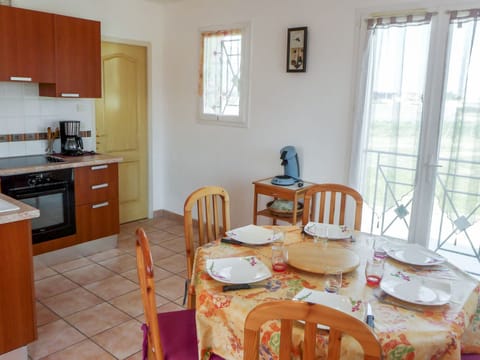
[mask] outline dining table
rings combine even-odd
[[[374,331],[382,347],[385,359],[460,359],[462,353],[480,353],[480,286],[479,281],[447,261],[434,266],[417,266],[386,256],[383,282],[387,278],[398,282],[420,281],[424,284],[435,283],[448,287],[449,298],[446,302],[426,304],[409,301],[385,292],[383,287],[371,287],[366,284],[365,271],[367,260],[373,258],[375,235],[354,231],[344,239],[329,240],[325,243],[318,243],[299,226],[266,226],[267,230],[273,228],[284,232],[283,244],[287,255],[304,247],[306,253],[320,254],[324,251],[343,251],[354,255],[356,262],[344,270],[339,295],[351,305],[352,316],[364,318],[366,306],[370,306],[374,316]],[[234,360],[243,358],[244,323],[247,315],[255,306],[265,301],[291,299],[310,301],[298,295],[314,292],[318,294],[324,293],[325,283],[324,271],[306,268],[291,259],[287,260],[287,269],[282,272],[271,271],[271,276],[256,283],[259,287],[248,287],[231,291],[223,291],[227,281],[213,277],[207,266],[213,260],[237,258],[257,259],[271,270],[272,244],[252,245],[225,242],[219,239],[196,249],[193,276],[190,291],[195,292],[197,333],[200,359],[206,359],[212,352],[226,359]],[[260,353],[261,359],[278,359],[280,321],[271,321],[262,326]],[[342,342],[341,359],[363,359],[360,345],[352,338],[345,336]],[[292,351],[292,359],[302,358],[302,323],[297,322],[293,334],[295,347]],[[325,358],[327,349],[325,329],[319,328],[317,336],[317,359]],[[390,245],[401,245],[406,243],[397,239],[387,239]]]

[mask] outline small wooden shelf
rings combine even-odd
[[[301,217],[298,216],[296,212],[290,216],[278,216],[273,214],[267,209],[258,210],[258,200],[260,195],[269,197],[275,199],[291,200],[295,204],[304,198],[305,193],[314,183],[303,181],[303,186],[299,187],[298,184],[287,186],[282,186],[271,184],[272,177],[264,179],[253,181],[254,189],[253,223],[257,224],[258,215],[273,219],[274,226],[278,220],[284,221],[294,225],[301,221]]]

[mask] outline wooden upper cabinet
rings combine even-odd
[[[100,23],[101,22],[58,15],[54,15],[55,52],[56,68],[56,78],[53,84],[39,84],[39,92],[40,96],[66,97],[101,98],[101,54],[100,31]]]
[[[53,14],[0,5],[0,81],[25,81],[51,83],[55,82],[55,57],[54,18]]]

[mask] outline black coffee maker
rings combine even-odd
[[[83,142],[80,136],[80,121],[60,121],[60,127],[61,149],[61,153],[67,155],[83,155]]]

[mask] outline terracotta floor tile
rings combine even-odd
[[[91,307],[103,302],[103,300],[83,288],[79,288],[72,290],[43,300],[43,303],[49,308],[57,314],[63,317],[74,313]]]
[[[28,352],[30,357],[35,360],[56,352],[85,339],[85,336],[61,319],[48,324],[38,327],[38,340],[28,345]]]
[[[118,240],[124,240],[129,239],[135,242],[135,234],[123,232],[120,232],[118,236]]]
[[[138,285],[135,283],[118,275],[113,276],[84,286],[84,287],[104,299],[107,300],[117,297],[133,290],[138,289]]]
[[[61,275],[56,275],[54,276],[39,280],[35,282],[35,287],[36,297],[39,299],[44,299],[64,292],[78,287],[78,285]]]
[[[166,231],[161,230],[157,230],[149,233],[147,235],[151,244],[160,244],[164,242],[179,237],[175,234],[173,234]]]
[[[106,267],[111,270],[117,273],[120,273],[125,272],[132,269],[136,269],[136,258],[132,256],[127,254],[124,254],[117,257],[99,262],[102,266]]]
[[[129,316],[107,303],[103,303],[79,312],[65,318],[70,323],[83,333],[90,337],[117,325],[130,320]]]
[[[157,218],[152,219],[151,224],[153,226],[158,229],[165,230],[163,229],[167,229],[173,226],[181,225],[183,226],[181,222],[175,221],[168,219],[159,217]]]
[[[116,249],[112,249],[97,253],[88,257],[89,260],[97,262],[101,261],[118,256],[122,255],[123,251],[120,250],[115,248]]]
[[[83,257],[81,258],[70,261],[58,264],[52,266],[50,267],[60,273],[62,273],[79,268],[92,264],[92,262],[86,258]]]
[[[39,280],[59,274],[57,272],[50,268],[46,266],[40,266],[39,268],[35,267],[34,272],[34,280]]]
[[[186,269],[186,259],[185,255],[176,254],[165,258],[163,258],[155,261],[155,265],[171,272],[176,273],[182,271]]]
[[[184,228],[183,224],[176,224],[178,225],[174,225],[167,228],[166,231],[170,232],[171,233],[175,234],[179,236],[183,236],[184,234]]]
[[[160,246],[165,247],[170,250],[174,251],[178,253],[185,253],[185,240],[183,236],[179,237],[180,236],[175,236],[175,237],[168,240],[162,242]]]
[[[113,272],[107,269],[102,266],[96,264],[92,264],[84,267],[67,272],[63,274],[66,277],[79,284],[83,286],[102,280],[109,277],[113,276],[114,274]]]
[[[158,261],[162,259],[171,257],[171,256],[175,255],[175,252],[164,247],[156,245],[152,245],[154,246],[150,246],[150,249],[152,254],[152,258],[156,266],[157,265],[158,267]]]
[[[155,289],[156,293],[162,296],[167,298],[172,301],[184,295],[185,279],[182,278],[176,275],[171,276],[171,277],[164,279],[155,282]]]
[[[136,241],[134,237],[127,237],[122,239],[118,239],[117,244],[117,248],[123,251],[123,252],[131,254],[131,255],[135,256],[135,247]]]
[[[59,319],[59,316],[57,315],[45,306],[39,302],[37,300],[36,305],[36,312],[37,326],[41,326]]]
[[[41,360],[66,360],[64,359],[73,360],[105,360],[116,359],[115,357],[90,340],[86,340],[71,346],[65,349],[55,353],[44,358]]]
[[[141,293],[140,289],[138,289],[110,300],[109,303],[133,317],[136,317],[143,313],[143,305],[142,300]],[[157,295],[156,298],[156,302],[157,306],[162,305],[170,301],[169,300]]]
[[[142,347],[143,335],[141,329],[141,324],[136,320],[131,320],[127,322],[112,328],[93,337],[92,340],[107,350],[119,359],[124,359],[140,351]]]
[[[154,267],[154,275],[155,281],[159,280],[164,279],[173,275],[173,273],[166,270],[162,268],[155,266]],[[136,267],[135,269],[126,272],[121,274],[121,275],[138,284],[138,275]]]

